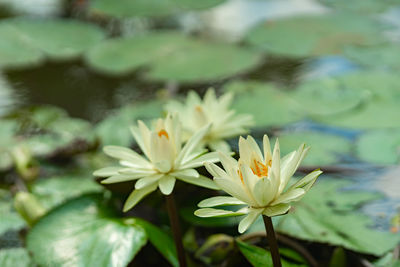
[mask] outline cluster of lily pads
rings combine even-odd
[[[147,132],[146,127],[135,131],[135,139],[129,128],[141,120],[145,126],[158,117],[166,118],[167,112],[178,113],[183,126],[181,139],[187,142],[199,130],[197,125],[206,126],[205,117],[215,120],[202,142],[211,150],[233,151],[239,156],[238,136],[248,129],[258,145],[262,144],[264,133],[268,133],[273,144],[279,138],[281,155],[286,155],[304,142],[312,148],[300,167],[303,173],[319,167],[335,172],[322,177],[300,202],[293,204],[288,215],[273,217],[283,263],[288,266],[313,265],[313,260],[292,248],[293,240],[301,244],[322,264],[368,260],[376,266],[397,266],[396,247],[399,242],[400,216],[371,218],[359,207],[388,199],[379,192],[352,189],[364,179],[365,170],[396,165],[400,162],[400,125],[398,120],[400,95],[400,45],[389,33],[397,31],[396,25],[383,20],[383,15],[393,11],[398,4],[397,0],[320,0],[321,4],[328,8],[324,14],[305,14],[265,20],[254,25],[234,43],[200,31],[188,32],[181,29],[184,14],[198,14],[208,19],[210,10],[221,8],[233,1],[151,0],[124,1],[95,0],[88,2],[78,0],[66,18],[44,18],[21,16],[0,19],[0,189],[0,266],[125,266],[132,261],[147,264],[179,264],[166,216],[163,195],[156,191],[157,185],[164,194],[174,190],[183,227],[184,247],[191,261],[201,265],[262,266],[271,262],[271,255],[263,248],[264,226],[257,210],[238,210],[236,204],[250,203],[254,200],[243,201],[241,191],[231,192],[238,200],[222,198],[222,193],[178,182],[174,178],[210,188],[217,188],[207,170],[201,167],[206,158],[194,158],[202,152],[195,149],[186,152],[180,164],[189,168],[166,178],[141,170],[153,178],[133,181],[131,168],[138,160],[136,153],[141,150],[150,162],[153,158],[168,156],[152,151],[143,139]],[[102,77],[117,79],[134,76],[143,84],[169,88],[146,101],[134,101],[111,112],[96,124],[69,115],[63,109],[47,106],[13,108],[20,101],[13,94],[19,83],[8,80],[13,73],[40,68],[54,62],[72,62]],[[185,91],[194,88],[203,93],[210,85],[214,86],[221,102],[230,103],[236,114],[248,114],[227,125],[212,105],[201,110],[194,108],[216,98],[210,91],[202,98],[191,91],[184,100]],[[349,63],[352,67],[348,71],[320,73],[318,60],[333,58]],[[98,171],[94,180],[93,171],[116,163],[102,153],[103,146],[106,153],[123,161],[122,167]],[[199,203],[203,209],[195,213],[202,215],[239,215],[248,217],[201,218],[194,215]],[[0,0],[0,9],[5,6],[13,12],[16,4],[6,0]],[[215,176],[224,174],[217,166],[208,165],[209,172]],[[315,244],[329,252],[323,257],[313,253]],[[220,210],[208,210],[212,205],[232,204]],[[139,189],[152,189],[129,197],[135,187]],[[163,129],[156,129],[156,138],[165,139]],[[238,235],[238,224],[248,232]],[[117,145],[134,150],[115,149]],[[344,173],[350,168],[356,175]],[[220,158],[213,151],[210,158]],[[167,169],[167,162],[157,167]],[[128,213],[122,213],[124,202]],[[204,202],[211,195],[217,197]],[[281,212],[289,208],[283,204]],[[144,193],[155,192],[144,198]]]

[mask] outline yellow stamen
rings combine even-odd
[[[165,136],[169,141],[169,136],[167,132],[163,129],[158,132],[158,136],[160,137]]]
[[[237,172],[243,184],[244,184],[244,181],[242,173],[238,168]]]
[[[201,106],[200,105],[196,105],[195,108],[196,111],[199,112],[203,112],[203,110]]]
[[[254,174],[261,178],[261,177],[265,177],[268,176],[268,167],[271,167],[272,164],[272,160],[269,161],[268,164],[265,164],[255,159],[253,161],[254,167],[251,167],[252,170]]]

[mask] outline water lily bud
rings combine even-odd
[[[15,197],[14,200],[14,204],[15,208],[22,218],[31,226],[41,217],[46,213],[46,210],[36,198],[35,196],[27,192],[18,192]]]
[[[226,259],[228,254],[234,249],[234,239],[230,236],[223,234],[216,234],[209,237],[203,245],[199,248],[195,254],[195,257],[201,260],[207,264],[217,264]]]
[[[32,156],[31,151],[25,146],[17,146],[12,149],[11,154],[12,157],[14,161],[16,169],[18,173],[24,180],[29,181],[36,179],[39,173],[39,169],[33,157]]]

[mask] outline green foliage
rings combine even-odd
[[[11,18],[13,19],[2,20],[0,24],[0,34],[2,37],[0,41],[0,66],[7,67],[22,67],[40,63],[45,57],[49,57],[60,60],[63,60],[77,57],[89,48],[104,38],[104,34],[100,29],[93,25],[78,21],[62,19],[44,20],[25,18]]]
[[[148,16],[153,17],[171,15],[178,13],[184,10],[209,8],[224,2],[226,0],[204,0],[200,1],[192,0],[123,0],[118,2],[118,4],[111,0],[95,0],[90,2],[90,13],[97,15],[102,15],[120,18],[129,17],[146,17]]]
[[[31,267],[35,266],[32,262],[29,255],[27,250],[23,248],[10,248],[8,249],[4,249],[0,250],[0,266],[5,267]]]
[[[400,159],[400,130],[376,130],[364,134],[357,140],[356,153],[359,158],[368,162],[372,163],[388,165],[393,165],[399,163]]]
[[[285,155],[297,149],[301,143],[305,143],[306,145],[311,147],[310,151],[303,161],[303,165],[319,166],[320,167],[329,165],[337,163],[340,155],[344,155],[349,153],[351,149],[351,143],[347,140],[342,137],[314,132],[296,132],[290,133],[283,133],[278,136],[282,155]]]
[[[354,0],[350,1],[344,0],[319,0],[324,4],[337,10],[346,11],[356,12],[360,14],[377,13],[383,12],[387,9],[392,6],[399,5],[398,1],[394,0],[382,0],[378,1],[372,0]]]
[[[222,79],[248,70],[256,66],[260,61],[262,55],[258,52],[228,44],[207,42],[200,39],[191,38],[177,32],[159,31],[136,37],[112,39],[104,42],[98,45],[91,50],[87,56],[87,61],[90,66],[100,71],[115,75],[119,75],[128,73],[140,67],[147,67],[150,69],[145,77],[152,80],[173,81],[177,81],[185,83],[194,82],[202,82],[213,80]]]
[[[111,266],[122,267],[126,266],[146,243],[147,239],[146,234],[143,228],[135,224],[127,224],[112,211],[106,204],[104,198],[100,195],[86,195],[68,202],[52,211],[44,217],[32,228],[27,237],[27,249],[33,253],[33,257],[36,263],[45,266],[65,266],[69,265],[80,266]]]
[[[328,14],[303,16],[266,21],[256,26],[249,31],[245,40],[249,43],[265,51],[275,54],[298,57],[315,56],[330,54],[340,54],[345,45],[371,45],[379,43],[382,39],[381,32],[384,26],[366,17],[343,13],[335,13],[333,12]]]
[[[3,189],[0,189],[0,213],[1,217],[0,224],[0,235],[1,235],[8,231],[17,231],[24,227],[25,226],[25,222],[24,221],[15,210],[13,204],[12,196],[11,196],[10,192],[7,191]],[[1,257],[7,257],[3,254],[0,258],[0,264],[2,259],[4,260],[5,259]],[[1,263],[0,266],[4,266]]]
[[[296,106],[294,101],[289,97],[287,93],[280,91],[274,86],[271,84],[254,81],[245,81],[241,82],[235,82],[229,83],[223,88],[227,92],[234,92],[236,97],[233,106],[237,113],[252,114],[257,127],[266,126],[282,126],[299,120],[304,117],[304,113]]]
[[[294,205],[288,215],[276,217],[275,226],[278,231],[300,239],[320,242],[342,247],[359,252],[378,256],[382,255],[395,247],[400,240],[400,236],[386,231],[377,230],[372,228],[372,222],[369,217],[355,210],[361,204],[379,197],[377,194],[364,192],[338,191],[350,183],[348,181],[331,179],[329,180],[319,180],[314,188],[308,192],[302,200]]]

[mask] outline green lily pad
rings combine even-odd
[[[56,59],[63,60],[77,57],[89,48],[103,39],[105,36],[102,30],[94,25],[74,20],[58,19],[46,20],[42,19],[20,18],[13,18],[0,21],[0,34],[2,37],[0,41],[0,66],[7,67],[16,67],[27,66],[39,63],[44,60],[46,56]]]
[[[271,84],[252,81],[248,81],[244,82],[235,82],[225,85],[224,90],[228,92],[229,91],[235,93],[235,98],[233,106],[237,113],[252,114],[257,127],[266,126],[280,126],[300,120],[304,117],[304,113],[288,95],[287,93],[278,90],[275,86]]]
[[[394,248],[400,240],[400,235],[392,233],[389,230],[383,231],[372,228],[373,222],[369,217],[357,211],[357,208],[364,203],[379,198],[379,194],[364,192],[356,192],[348,190],[339,190],[351,184],[349,181],[324,178],[327,180],[319,180],[316,185],[309,191],[301,201],[295,204],[287,215],[275,217],[275,226],[278,231],[297,238],[317,242],[326,243],[336,246],[341,246],[347,249],[363,253],[380,256]]]
[[[1,216],[0,225],[0,235],[1,235],[8,231],[17,231],[24,227],[25,227],[25,222],[19,215],[15,210],[13,204],[13,200],[11,194],[7,191],[3,189],[0,189],[0,212]],[[1,255],[0,258],[0,266],[4,266],[1,263]]]
[[[31,186],[31,191],[45,208],[49,210],[65,202],[69,199],[88,193],[97,192],[103,191],[103,187],[94,181],[93,176],[88,174],[86,175],[75,175],[74,174],[61,176],[51,177],[37,181]]]
[[[368,162],[379,164],[390,165],[394,165],[400,163],[400,130],[378,130],[376,131],[372,131],[364,134],[357,140],[356,147],[356,152],[359,158]]]
[[[205,9],[215,6],[224,2],[226,0],[204,0],[200,1],[192,0],[122,0],[115,4],[115,2],[111,0],[95,0],[90,2],[90,13],[97,15],[102,15],[120,18],[129,17],[152,17],[172,15],[184,10]]]
[[[129,129],[130,125],[135,125],[139,119],[144,120],[154,119],[160,116],[162,112],[162,103],[159,101],[150,101],[148,102],[138,103],[126,106],[121,109],[115,113],[111,115],[102,121],[98,124],[95,130],[96,133],[99,137],[103,145],[112,145],[127,146],[131,145],[134,141],[131,133]]]
[[[353,46],[344,48],[344,55],[354,61],[364,66],[375,68],[389,68],[399,72],[400,68],[400,44],[396,43],[387,44],[378,46],[366,47],[361,47]],[[374,2],[379,2],[378,0]]]
[[[361,14],[367,14],[384,12],[387,9],[392,6],[399,5],[399,2],[396,0],[382,0],[378,1],[372,0],[354,0],[350,1],[342,0],[319,0],[324,4],[337,10],[340,10],[353,12],[357,12]]]
[[[39,220],[27,235],[27,249],[32,252],[34,261],[40,265],[47,266],[119,266],[123,267],[127,265],[147,242],[147,238],[144,229],[139,226],[131,224],[127,224],[114,213],[106,204],[104,198],[100,195],[86,195],[68,202],[61,206],[53,210],[43,218]]]
[[[31,260],[27,250],[23,248],[11,248],[7,249],[4,249],[0,250],[0,266],[5,267],[31,267],[35,266]]]
[[[297,87],[296,89],[292,94],[293,99],[297,101],[299,106],[312,116],[319,115],[330,115],[343,112],[354,108],[361,104],[366,98],[366,93],[361,90],[353,90],[352,88],[346,87],[346,83],[340,79],[332,78],[323,78],[325,79],[311,80],[306,82]]]
[[[188,37],[182,34],[175,32],[167,32],[154,32],[143,36],[126,38],[113,39],[103,42],[92,49],[88,54],[86,58],[87,63],[93,68],[102,72],[114,75],[120,75],[128,73],[141,67],[148,67],[148,71],[146,77],[153,80],[169,80],[181,82],[199,82],[221,79],[249,70],[259,64],[262,55],[258,52],[228,44],[206,42],[202,40]]]
[[[258,25],[250,30],[245,40],[249,43],[263,50],[276,54],[298,57],[315,56],[341,53],[344,46],[353,44],[358,45],[372,45],[383,41],[381,33],[384,27],[376,21],[370,19],[364,16],[358,16],[354,14],[328,13],[330,14],[302,16],[268,21]]]
[[[282,155],[285,155],[297,149],[303,143],[312,148],[310,150],[301,165],[312,166],[325,166],[334,164],[338,162],[340,155],[350,154],[351,150],[351,142],[348,140],[338,136],[331,135],[314,132],[295,132],[291,133],[283,133],[278,136]]]

